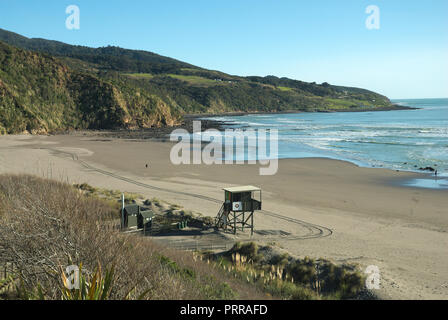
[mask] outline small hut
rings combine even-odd
[[[124,228],[130,228],[145,229],[147,230],[151,228],[152,224],[152,220],[154,216],[154,213],[146,208],[140,206],[135,204],[131,204],[133,205],[128,205],[124,206],[123,211],[123,224]]]
[[[260,188],[253,186],[240,186],[234,187],[224,188],[224,202],[216,218],[216,227],[226,230],[229,229],[235,234],[240,227],[243,232],[245,227],[251,229],[251,235],[253,234],[254,226],[254,212],[257,210],[261,210],[262,205],[261,192]]]

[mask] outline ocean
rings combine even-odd
[[[213,117],[213,119],[226,122],[229,128],[278,129],[278,158],[293,158],[322,157],[349,161],[360,166],[420,172],[419,168],[430,167],[437,169],[440,177],[448,177],[448,99],[420,99],[406,100],[393,100],[393,102],[403,105],[418,108],[417,110],[409,110],[362,112],[313,113],[269,114]]]

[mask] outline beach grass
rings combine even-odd
[[[271,246],[261,247],[254,242],[241,243],[237,242],[231,250],[221,254],[206,253],[207,258],[214,259],[219,266],[241,280],[259,287],[264,292],[287,299],[307,300],[336,299],[353,299],[360,295],[365,289],[365,278],[356,265],[348,264],[337,265],[325,259],[316,260],[306,257],[301,259],[293,257],[285,252],[278,252]]]

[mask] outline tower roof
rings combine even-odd
[[[257,187],[249,185],[247,186],[241,186],[224,188],[223,190],[232,193],[249,192],[256,191],[260,191],[261,189]]]

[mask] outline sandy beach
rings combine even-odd
[[[358,263],[364,268],[370,265],[378,266],[381,273],[381,288],[374,292],[383,299],[448,299],[448,191],[405,187],[399,185],[400,181],[422,175],[408,172],[399,172],[376,168],[361,168],[348,162],[318,158],[280,160],[277,175],[261,177],[258,173],[259,165],[172,165],[168,157],[173,144],[167,142],[108,138],[79,133],[71,135],[43,136],[0,136],[0,173],[28,173],[75,183],[86,182],[94,186],[139,193],[148,198],[156,197],[212,217],[217,214],[223,195],[222,188],[235,185],[254,185],[262,187],[264,212],[256,213],[255,220],[256,233],[253,239],[267,243],[272,242],[298,256],[322,257],[338,262],[350,261]],[[249,235],[238,235],[243,239]]]

